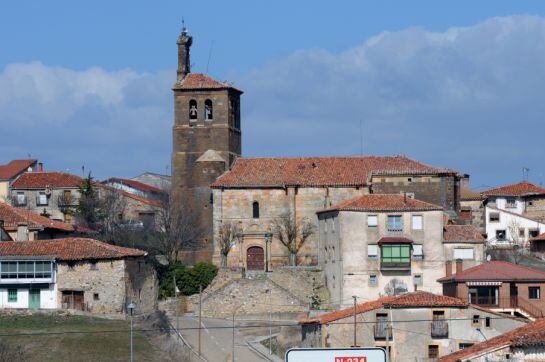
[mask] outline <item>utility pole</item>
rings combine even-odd
[[[272,355],[272,296],[271,289],[268,290],[269,296],[269,355]]]
[[[178,334],[179,332],[179,316],[180,302],[178,298],[177,297],[177,292],[176,277],[174,274],[173,276],[174,292],[174,296],[176,300],[176,329]]]
[[[357,322],[356,318],[357,314],[356,315],[357,303],[357,296],[353,296],[354,307],[353,310],[353,334],[354,332],[353,339],[353,347],[357,347]]]
[[[198,329],[198,353],[200,357],[201,355],[201,329],[202,309],[202,287],[200,284],[199,289],[199,308]]]
[[[235,362],[235,322],[236,306],[233,311],[232,320],[232,362]]]
[[[391,307],[390,305],[389,312],[387,315],[386,324],[386,352],[388,359],[386,360],[391,361],[390,348],[389,344],[390,334],[390,325],[391,311]]]

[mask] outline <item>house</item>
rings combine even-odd
[[[30,240],[49,239],[64,237],[74,233],[77,231],[74,225],[51,219],[34,213],[26,209],[17,208],[4,203],[0,203],[0,223],[2,224],[5,234],[1,241],[7,240],[20,241]]]
[[[505,361],[545,361],[545,319],[541,319],[525,325],[454,353],[441,357],[438,362],[470,362]]]
[[[140,182],[160,189],[165,190],[170,190],[171,186],[171,176],[165,175],[149,172],[145,172],[135,177],[131,178],[131,180]]]
[[[73,309],[105,314],[125,313],[127,303],[135,302],[137,313],[148,313],[155,309],[157,298],[157,281],[154,269],[146,258],[147,253],[140,250],[115,246],[91,239],[81,238],[66,238],[49,240],[10,242],[0,242],[0,308],[7,309]]]
[[[0,202],[8,202],[10,197],[10,192],[9,192],[11,184],[18,176],[25,172],[34,172],[38,170],[42,167],[42,164],[38,164],[37,160],[33,159],[26,159],[22,160],[13,160],[8,163],[4,165],[0,165]]]
[[[137,181],[128,179],[119,178],[110,178],[102,182],[102,184],[113,187],[128,193],[134,195],[145,198],[152,199],[164,200],[168,194],[166,190]]]
[[[21,174],[12,184],[10,192],[11,196],[11,205],[18,207],[25,208],[35,213],[46,215],[53,219],[70,223],[73,222],[73,212],[78,203],[80,195],[79,188],[82,184],[83,179],[78,176],[62,172],[29,172]]]
[[[538,252],[541,253],[545,252],[545,233],[543,233],[531,239],[530,240],[530,250],[534,252]]]
[[[485,191],[482,193],[485,198],[485,215],[487,240],[490,245],[517,245],[528,248],[530,239],[537,236],[545,231],[545,189],[528,182],[524,181],[514,184],[508,185]]]
[[[358,304],[356,306],[304,319],[300,323],[302,340],[299,345],[305,347],[347,348],[354,345],[386,348],[389,352],[392,361],[425,361],[432,360],[494,337],[524,325],[525,321],[490,311],[480,307],[471,305],[459,299],[420,291],[395,296],[389,296]],[[356,340],[354,344],[354,327],[356,331]],[[354,311],[356,323],[354,326]]]
[[[472,225],[480,229],[483,234],[485,231],[484,203],[485,197],[480,193],[470,188],[469,181],[469,175],[465,175],[461,182],[460,197],[460,219],[471,225]]]
[[[230,171],[223,174],[212,184],[213,194],[209,207],[213,207],[214,237],[214,263],[220,264],[219,230],[223,223],[236,223],[241,231],[240,242],[232,248],[228,256],[228,266],[240,266],[250,270],[269,270],[276,265],[286,264],[289,253],[273,234],[270,239],[272,221],[290,215],[299,220],[306,220],[317,226],[316,212],[347,200],[372,193],[406,194],[416,199],[435,204],[439,208],[455,213],[459,206],[459,175],[455,171],[432,167],[403,156],[363,156],[359,157],[312,157],[290,158],[237,158]],[[310,265],[318,263],[318,236],[316,232],[306,242],[298,253],[298,263]]]
[[[540,292],[545,289],[545,272],[502,261],[490,261],[464,270],[458,267],[455,274],[449,274],[437,280],[442,284],[444,295],[459,298],[473,304],[483,306],[496,311],[524,316],[531,319],[545,317],[545,299]]]
[[[323,210],[318,211],[318,247],[320,251],[319,264],[325,272],[326,285],[329,290],[333,301],[344,301],[334,304],[342,306],[348,304],[352,295],[373,299],[383,296],[418,290],[440,293],[442,288],[435,280],[443,275],[443,264],[462,257],[468,267],[482,262],[484,252],[483,239],[476,228],[470,225],[457,226],[444,224],[443,207],[398,194],[369,194],[339,203]]]

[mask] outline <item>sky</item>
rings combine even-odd
[[[30,155],[43,161],[47,170],[64,170],[81,175],[83,165],[98,178],[134,176],[146,171],[169,173],[173,117],[172,94],[177,59],[176,42],[183,18],[194,39],[191,55],[192,72],[207,72],[218,80],[229,80],[245,91],[242,100],[243,156],[395,155],[402,154],[434,166],[451,168],[471,175],[471,185],[478,190],[522,180],[522,167],[529,167],[529,181],[545,184],[544,144],[540,136],[545,132],[545,2],[541,1],[306,1],[102,1],[22,1],[1,3],[0,10],[0,163]]]

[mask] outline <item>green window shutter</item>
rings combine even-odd
[[[8,289],[8,302],[17,302],[17,289]]]

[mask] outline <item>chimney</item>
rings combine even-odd
[[[452,276],[452,260],[451,262],[450,260],[445,262],[445,276],[448,277]]]
[[[43,172],[43,163],[39,162],[41,163],[38,163],[38,170],[36,171],[40,172]]]
[[[17,226],[17,230],[16,241],[28,241],[29,239],[29,234],[28,225],[27,225],[22,224]]]
[[[404,192],[404,203],[407,203],[407,194],[408,193]]]
[[[456,274],[460,274],[463,270],[463,266],[462,262],[463,263],[462,259],[457,259],[456,262]]]

